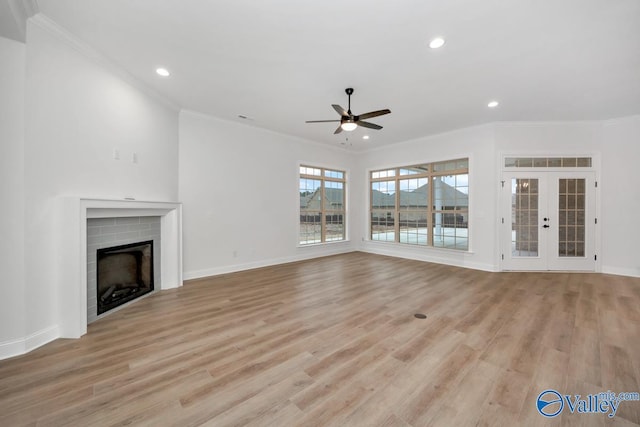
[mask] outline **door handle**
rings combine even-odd
[[[545,224],[541,227],[545,228],[549,228],[550,226],[547,224]]]

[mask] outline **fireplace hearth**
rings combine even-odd
[[[140,242],[99,249],[97,251],[97,314],[99,315],[153,291],[154,287],[153,262],[153,240]]]

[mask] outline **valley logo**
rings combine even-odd
[[[562,413],[566,406],[571,413],[588,414],[592,414],[596,413],[607,414],[610,419],[615,416],[621,402],[626,401],[640,401],[640,393],[636,392],[621,393],[617,394],[610,391],[587,395],[583,400],[582,395],[561,395],[558,391],[551,389],[547,389],[538,395],[536,402],[536,407],[539,413],[545,417],[552,418],[557,416]]]

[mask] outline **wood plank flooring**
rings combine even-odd
[[[98,426],[121,425],[150,426],[389,426],[640,425],[640,402],[622,402],[614,418],[601,414],[571,414],[566,407],[558,417],[546,420],[536,410],[536,398],[545,388],[582,396],[603,391],[640,392],[640,279],[596,274],[535,273],[491,273],[361,253],[352,253],[186,282],[183,288],[157,293],[90,325],[87,335],[78,340],[58,340],[21,357],[0,361],[0,426]],[[415,319],[414,313],[426,313],[427,319]]]

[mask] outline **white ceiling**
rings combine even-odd
[[[183,108],[332,145],[346,143],[356,150],[389,144],[477,124],[498,121],[540,121],[606,119],[640,113],[640,0],[407,0],[385,1],[339,0],[214,0],[38,0],[38,10],[118,65]],[[369,120],[385,128],[366,132],[372,139],[363,142],[364,129],[333,136],[337,123],[305,124],[305,120],[338,118],[331,104],[347,105],[344,88],[353,86],[352,110],[356,114],[387,107],[392,114]],[[428,42],[435,36],[445,37],[446,45],[438,50],[428,49]],[[153,72],[160,64],[173,72],[170,78],[162,79]],[[485,106],[493,98],[501,102],[495,110]],[[251,117],[243,121],[238,115]]]

